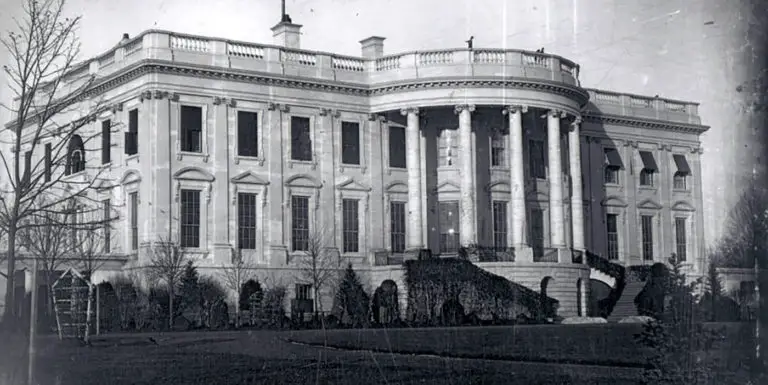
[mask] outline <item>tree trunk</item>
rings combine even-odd
[[[169,323],[169,330],[173,330],[174,310],[174,298],[173,281],[169,281],[169,319],[168,317]]]
[[[241,308],[240,304],[241,296],[239,292],[238,293],[237,297],[236,295],[235,316],[235,327],[239,329],[241,325]]]
[[[15,269],[15,253],[16,239],[15,239],[17,231],[16,227],[16,223],[13,216],[9,222],[8,235],[7,262],[6,292],[5,295],[5,310],[3,318],[7,326],[12,326],[17,322],[14,291]]]

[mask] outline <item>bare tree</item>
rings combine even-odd
[[[333,238],[325,228],[317,225],[311,227],[309,235],[302,246],[304,254],[297,258],[297,263],[299,279],[312,285],[316,316],[323,313],[323,308],[320,299],[321,293],[338,280],[342,265],[341,257],[337,250],[331,247],[334,243]]]
[[[149,265],[147,266],[150,276],[154,278],[165,282],[167,286],[169,298],[169,328],[173,328],[174,314],[174,298],[183,273],[186,260],[186,253],[179,243],[163,239],[152,243],[149,248]]]
[[[15,20],[16,31],[3,36],[0,41],[8,53],[11,64],[3,67],[14,102],[10,105],[1,105],[11,113],[13,120],[1,128],[0,135],[12,149],[11,153],[0,152],[1,171],[6,173],[5,184],[0,192],[0,224],[7,233],[7,262],[6,319],[15,317],[13,273],[16,267],[16,249],[17,233],[24,230],[29,218],[53,211],[62,203],[89,190],[104,168],[87,166],[86,144],[101,134],[96,130],[89,130],[98,113],[104,109],[94,96],[95,76],[89,72],[89,63],[76,63],[81,48],[76,33],[81,17],[68,18],[64,16],[65,0],[23,0],[23,17]],[[43,195],[48,198],[45,205],[36,204]]]
[[[93,274],[97,272],[108,260],[110,251],[109,245],[112,221],[117,218],[96,208],[90,208],[84,211],[81,211],[82,225],[70,230],[75,232],[71,240],[75,243],[72,247],[76,266],[83,276],[93,283]]]
[[[713,253],[718,265],[729,267],[754,267],[756,259],[768,252],[768,245],[765,241],[768,237],[768,194],[763,187],[754,184],[747,187],[740,198],[732,209],[728,216],[724,235],[714,248]]]
[[[221,270],[225,287],[235,293],[236,304],[235,307],[235,324],[237,328],[241,326],[241,299],[242,288],[244,284],[255,276],[255,267],[250,261],[246,261],[242,254],[242,249],[231,248],[231,263],[228,265],[222,265]]]

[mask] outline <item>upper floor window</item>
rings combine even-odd
[[[81,137],[78,135],[73,135],[69,141],[66,161],[65,174],[68,175],[75,174],[84,171],[86,162],[84,144]]]
[[[658,168],[652,153],[648,151],[639,151],[643,165],[643,167],[640,173],[640,186],[650,187],[654,187],[654,174],[657,172]]]
[[[128,126],[128,130],[125,134],[125,154],[130,156],[138,153],[138,109],[131,109],[128,114],[129,119]]]
[[[675,162],[677,170],[675,172],[673,178],[673,189],[678,190],[686,190],[688,186],[687,180],[691,173],[691,170],[686,158],[685,155],[679,154],[674,154],[673,158]]]
[[[200,190],[192,190],[182,189],[180,193],[181,203],[181,247],[188,248],[196,248],[200,247],[200,227],[201,223],[200,218]]]
[[[455,166],[458,156],[458,149],[457,130],[453,129],[443,129],[438,139],[438,150],[439,166]]]
[[[291,159],[301,161],[312,161],[312,145],[310,125],[310,118],[294,116],[291,119]]]
[[[181,106],[181,151],[198,153],[202,152],[202,140],[203,116],[202,108],[197,106]]]
[[[439,202],[439,209],[440,249],[440,253],[454,253],[458,251],[460,241],[459,218],[459,203],[456,201],[447,201],[445,202]]]
[[[258,119],[258,114],[254,112],[244,111],[238,111],[237,118],[237,151],[239,156],[255,157],[259,157],[258,142],[258,132],[259,128]]]
[[[358,205],[358,201],[353,199],[343,199],[342,204],[342,218],[343,240],[343,252],[355,253],[359,251],[359,228]]]
[[[607,256],[609,260],[617,260],[619,257],[619,244],[618,221],[618,214],[607,214],[606,217],[607,248]]]
[[[546,172],[545,157],[544,142],[539,140],[529,140],[529,161],[531,176],[532,178],[541,179],[546,179]]]
[[[360,165],[360,134],[359,123],[355,122],[342,122],[341,129],[342,153],[342,163],[350,165]]]
[[[676,217],[675,220],[675,235],[676,255],[679,261],[687,261],[687,237],[686,218],[682,217]]]
[[[642,252],[643,260],[650,261],[654,260],[653,251],[653,216],[647,215],[641,215],[641,226],[642,248]]]
[[[619,184],[619,172],[623,167],[623,163],[620,156],[618,152],[615,148],[605,148],[604,151],[605,157],[604,180],[605,184]]]
[[[507,132],[504,130],[496,128],[491,130],[491,167],[502,167],[506,166],[506,154]]]
[[[103,120],[101,129],[102,147],[102,164],[107,164],[111,162],[111,120]]]
[[[257,217],[256,213],[257,201],[257,196],[253,193],[238,193],[237,201],[238,207],[238,249],[256,249],[256,231]]]
[[[389,126],[389,166],[392,168],[406,168],[406,141],[405,128],[393,126]]]
[[[309,251],[309,197],[305,196],[291,196],[292,251]]]

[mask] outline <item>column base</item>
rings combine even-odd
[[[515,253],[515,262],[519,262],[532,263],[533,261],[533,251],[531,247],[527,245],[520,245],[514,247]]]

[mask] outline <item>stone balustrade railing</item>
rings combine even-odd
[[[698,112],[698,103],[687,102],[656,97],[650,97],[637,95],[617,93],[606,91],[591,89],[587,89],[590,96],[590,101],[603,113],[651,118],[680,120],[678,119],[673,119],[677,116],[687,116],[689,123],[699,123]]]
[[[321,80],[341,81],[365,86],[437,77],[472,77],[493,78],[498,76],[558,82],[578,86],[579,68],[577,64],[556,55],[511,49],[451,49],[407,52],[370,59],[270,45],[258,44],[153,30],[148,30],[111,50],[76,67],[65,76],[71,76],[84,71],[98,77],[108,76],[120,69],[143,60],[158,60],[188,64],[195,64],[279,75],[294,75]],[[659,98],[653,98],[589,89],[592,104],[622,112],[635,111],[634,115],[643,115],[643,109],[657,117],[667,114],[697,117],[697,104]]]

